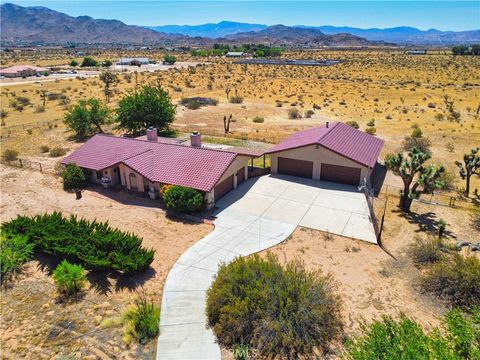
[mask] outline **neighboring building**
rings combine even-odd
[[[0,70],[0,76],[8,77],[8,78],[33,76],[46,74],[44,73],[50,74],[50,70],[46,68],[39,67],[28,65],[17,65],[6,68]]]
[[[382,140],[339,122],[328,124],[324,126],[297,132],[267,152],[271,155],[271,172],[322,180],[357,185],[364,179],[370,184],[370,177],[384,143]]]
[[[244,54],[244,52],[227,52],[225,56],[228,57],[242,57]]]
[[[120,58],[117,63],[119,65],[129,65],[134,66],[147,65],[150,63],[149,58]]]
[[[172,139],[164,140],[158,137],[155,129],[149,129],[146,140],[117,137],[100,134],[95,135],[79,148],[62,160],[62,164],[75,163],[86,170],[89,175],[89,180],[98,183],[108,183],[114,186],[120,184],[130,190],[142,193],[147,191],[152,199],[159,196],[160,186],[164,184],[171,184],[194,188],[204,193],[207,206],[212,207],[217,200],[248,178],[248,162],[253,156],[233,151],[215,150],[207,148],[201,146],[201,134],[191,134],[191,145],[182,145],[173,143]]]

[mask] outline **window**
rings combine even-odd
[[[101,171],[97,171],[96,174],[97,179],[100,180],[102,179],[103,175]]]

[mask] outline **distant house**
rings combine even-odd
[[[6,68],[0,70],[0,76],[9,77],[7,78],[23,77],[34,76],[44,74],[49,74],[50,70],[46,68],[39,67],[28,65],[17,65]]]
[[[146,65],[150,63],[150,62],[149,58],[120,58],[117,63],[119,65],[124,65],[137,66]]]
[[[424,55],[428,52],[425,50],[409,50],[405,52],[405,54],[410,55]]]
[[[227,52],[226,55],[226,57],[236,58],[244,56],[244,52]]]

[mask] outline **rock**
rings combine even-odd
[[[102,360],[112,360],[112,358],[106,354],[101,350],[97,348],[93,347],[90,350],[99,358]]]

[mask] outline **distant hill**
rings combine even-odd
[[[145,27],[157,31],[172,34],[180,34],[195,37],[218,38],[242,32],[259,31],[267,28],[267,25],[242,23],[227,21],[223,21],[218,23],[210,23],[199,25],[173,25],[153,26]]]
[[[253,31],[233,34],[226,37],[226,40],[231,41],[245,43],[258,43],[279,45],[296,46],[359,46],[372,45],[369,41],[363,38],[354,35],[343,33],[344,34],[327,35],[317,29],[292,27],[281,25],[273,25],[257,32]]]
[[[23,7],[7,3],[1,5],[0,12],[1,37],[2,43],[40,43],[54,44],[77,43],[106,44],[118,44],[122,43],[135,44],[165,44],[187,42],[188,38],[183,35],[164,34],[137,26],[127,25],[117,20],[110,20],[96,19],[86,16],[73,17],[44,7]]]
[[[480,30],[463,31],[459,32],[449,31],[442,31],[435,29],[430,29],[425,31],[410,27],[398,27],[381,29],[377,28],[362,29],[358,28],[350,27],[320,26],[316,27],[298,25],[299,28],[313,28],[321,31],[326,34],[348,33],[359,36],[371,41],[382,41],[400,44],[404,45],[408,44],[415,45],[446,45],[459,44],[480,43]]]

